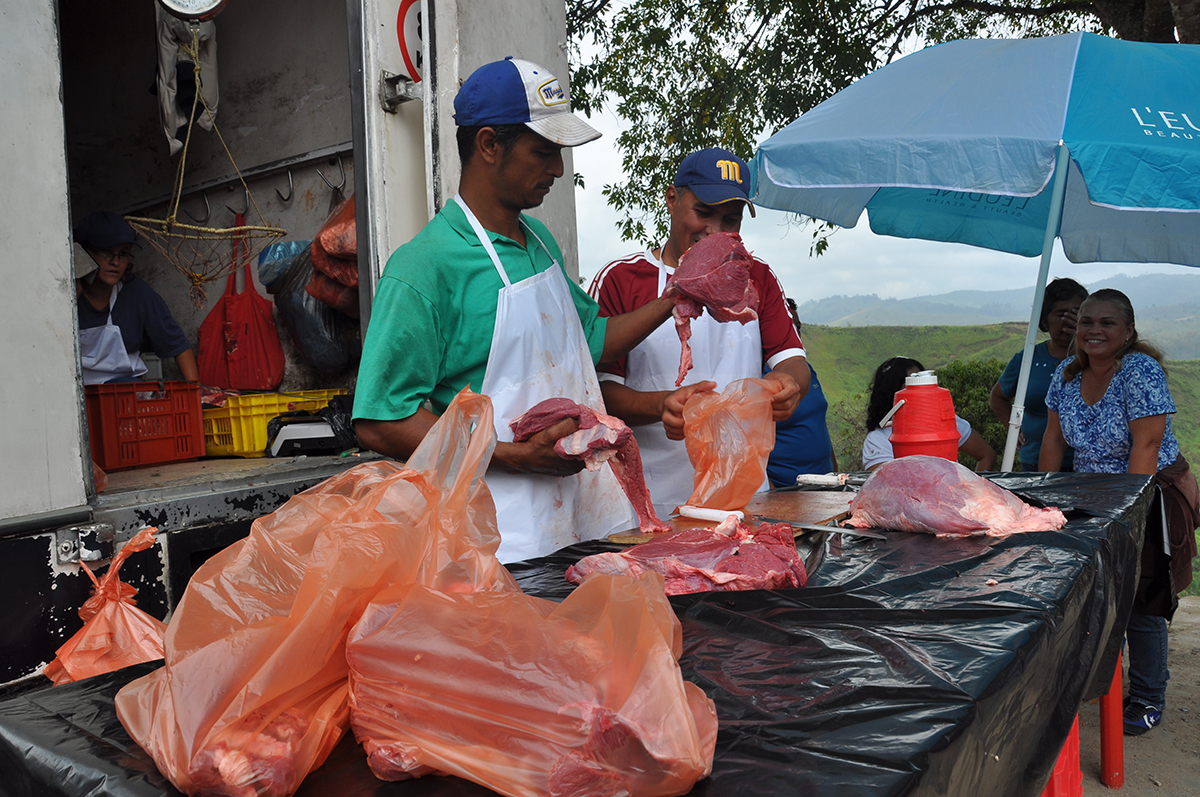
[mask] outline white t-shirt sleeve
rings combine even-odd
[[[959,449],[968,441],[973,429],[967,421],[956,415],[955,418],[957,430],[959,434]]]
[[[890,438],[891,427],[885,429],[881,428],[869,432],[864,439],[862,451],[862,463],[865,470],[875,466],[891,460],[894,456]]]

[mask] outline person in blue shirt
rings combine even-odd
[[[1126,735],[1141,735],[1162,721],[1169,672],[1167,664],[1168,639],[1166,622],[1177,607],[1176,595],[1192,582],[1191,560],[1198,553],[1193,532],[1200,523],[1200,489],[1173,433],[1170,416],[1176,412],[1159,351],[1138,338],[1132,305],[1123,292],[1105,288],[1090,295],[1080,307],[1073,354],[1056,369],[1046,396],[1048,420],[1038,465],[1039,471],[1059,471],[1068,445],[1075,450],[1074,470],[1085,473],[1144,474],[1152,477],[1161,495],[1167,529],[1167,545],[1148,530],[1142,553],[1142,575],[1127,631],[1130,688],[1123,716]]]
[[[811,386],[789,418],[776,423],[776,445],[769,457],[767,473],[770,484],[774,487],[794,485],[799,474],[824,474],[837,472],[837,464],[826,420],[828,404],[813,366],[808,362]],[[793,299],[786,297],[785,302],[791,314],[797,334],[802,330],[797,307]]]
[[[1049,334],[1049,338],[1034,347],[1025,400],[1025,411],[1018,438],[1021,470],[1027,472],[1036,471],[1047,420],[1045,397],[1054,371],[1069,354],[1074,340],[1078,310],[1088,293],[1084,286],[1073,279],[1059,277],[1045,287],[1038,329]],[[1012,358],[991,392],[989,399],[990,406],[997,419],[1007,427],[1012,411],[1024,351],[1018,351]],[[1063,471],[1072,471],[1072,453],[1069,449],[1064,453]]]

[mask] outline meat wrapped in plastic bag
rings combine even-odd
[[[493,500],[482,478],[494,448],[495,434],[470,434],[473,428],[492,430],[491,404],[486,398],[463,391],[432,428],[405,467],[392,462],[365,463],[294,497],[274,513],[255,521],[249,536],[212,557],[193,576],[166,632],[164,667],[124,687],[116,697],[117,714],[132,738],[151,755],[162,772],[185,793],[267,797],[292,794],[306,774],[322,762],[348,727],[346,636],[373,597],[392,583],[422,584],[444,590],[517,590],[514,580],[493,556],[499,544]]]
[[[711,770],[717,727],[714,705],[696,685],[683,681],[677,661],[682,649],[681,628],[664,594],[661,576],[648,572],[640,577],[598,575],[588,579],[560,604],[520,593],[445,593],[419,586],[393,588],[376,597],[351,633],[346,650],[351,666],[352,724],[376,775],[389,781],[436,771],[463,777],[505,795],[575,797],[585,795],[682,795]]]
[[[874,471],[850,505],[852,513],[847,525],[862,528],[874,527],[951,536],[978,534],[1006,536],[1015,532],[1055,530],[1066,524],[1066,517],[1056,508],[1037,508],[1027,504],[1015,495],[955,462],[938,457],[916,455],[890,460]]]
[[[139,663],[163,658],[163,638],[167,626],[135,606],[133,599],[138,589],[121,581],[118,574],[121,566],[132,553],[145,550],[154,545],[157,528],[147,527],[135,534],[121,549],[111,563],[106,573],[98,580],[86,563],[81,561],[80,566],[93,582],[95,590],[78,612],[84,621],[84,626],[57,650],[55,659],[46,666],[44,673],[56,685],[110,672]]]
[[[775,428],[771,405],[772,396],[782,388],[782,384],[772,380],[749,378],[730,382],[722,393],[698,393],[689,399],[683,409],[686,450],[695,472],[693,493],[686,503],[692,506],[735,511],[744,507],[765,482],[767,461],[775,444]]]

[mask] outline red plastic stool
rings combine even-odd
[[[1122,681],[1122,658],[1119,652],[1113,679],[1108,692],[1100,698],[1101,760],[1101,778],[1104,785],[1112,789],[1123,788],[1124,776]],[[1078,719],[1077,715],[1050,779],[1040,797],[1082,797],[1082,774],[1080,766]]]
[[[1119,652],[1113,679],[1108,693],[1100,698],[1101,762],[1101,781],[1111,789],[1123,788],[1124,778],[1122,680],[1122,658]]]
[[[1078,721],[1077,715],[1069,735],[1061,751],[1049,781],[1042,793],[1041,797],[1082,797],[1082,773],[1080,767]]]

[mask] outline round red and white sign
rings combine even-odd
[[[409,77],[415,82],[420,82],[422,78],[423,66],[422,40],[423,36],[422,13],[420,0],[401,0],[397,20],[398,41]]]

